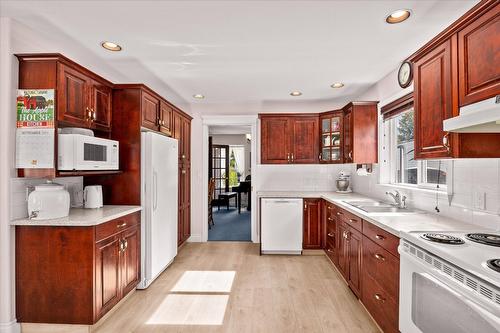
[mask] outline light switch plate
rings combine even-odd
[[[473,197],[474,203],[474,209],[485,210],[486,210],[486,194],[485,192],[477,191],[475,192],[474,193],[474,199]]]

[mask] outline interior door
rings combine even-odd
[[[219,194],[229,191],[229,145],[222,145],[212,144],[212,161],[211,165],[213,178],[215,179],[215,200],[218,200]]]

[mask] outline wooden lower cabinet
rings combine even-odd
[[[81,227],[69,226],[16,226],[16,314],[19,322],[34,323],[73,324],[93,325],[125,296],[136,287],[140,277],[140,211],[96,226]]]
[[[397,249],[399,238],[349,212],[328,202],[323,201],[323,224],[326,225],[324,234],[325,244],[324,248],[325,252],[338,269],[355,295],[360,299],[379,326],[385,332],[398,332],[399,296],[399,256]]]
[[[323,249],[323,238],[321,218],[321,199],[304,199],[303,228],[303,249]]]

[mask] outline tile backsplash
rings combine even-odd
[[[453,170],[452,177],[447,181],[447,185],[453,188],[453,194],[450,198],[444,193],[437,196],[430,192],[407,189],[399,190],[408,197],[408,205],[420,209],[435,213],[436,204],[440,210],[439,214],[459,220],[492,229],[500,230],[500,159],[459,159],[451,162]],[[358,176],[353,172],[353,191],[369,196],[386,200],[390,199],[384,193],[395,189],[379,184],[379,165],[376,165],[372,174],[368,176]]]
[[[29,187],[37,185],[45,182],[45,179],[16,178],[12,178],[10,184],[10,209],[11,220],[12,219],[24,218],[28,216],[27,207],[27,202]],[[54,182],[65,186],[66,190],[70,193],[71,203],[71,207],[81,207],[83,204],[83,177],[66,177],[62,178],[58,178],[54,179]]]

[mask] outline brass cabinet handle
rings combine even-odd
[[[328,216],[327,220],[332,222],[335,220],[333,218],[329,217]]]
[[[287,153],[287,160],[289,164],[290,162],[290,153]]]
[[[184,154],[180,157],[183,159],[187,158],[186,157]]]
[[[327,236],[332,237],[334,237],[334,234],[332,233],[328,233]]]
[[[124,252],[128,247],[128,242],[125,238],[124,241]]]
[[[294,159],[294,155],[295,154],[291,153],[291,160],[293,163]]]
[[[182,174],[186,174],[186,170],[182,170]]]
[[[377,260],[381,261],[385,261],[385,257],[379,254],[375,254],[374,256]]]
[[[119,242],[119,251],[122,252],[124,251],[124,244],[123,240],[120,239]]]
[[[320,153],[318,157],[318,158],[321,162],[322,158],[322,154]]]
[[[355,219],[352,219],[352,218],[348,220],[352,223],[359,222]]]
[[[122,223],[118,225],[117,224],[117,228],[121,228],[126,226],[127,224],[127,222],[124,222]]]
[[[92,120],[96,120],[96,113],[93,108],[91,109],[92,113]]]
[[[90,110],[87,106],[86,111],[87,109],[87,120],[92,120],[92,113],[91,108]]]
[[[384,298],[379,294],[375,294],[374,297],[376,300],[382,302],[382,303],[385,302],[385,298]]]
[[[382,235],[378,235],[378,234],[374,237],[379,240],[384,240],[385,238],[386,237]]]
[[[327,250],[329,253],[333,253],[334,251],[332,249],[328,248]]]
[[[339,216],[344,214],[341,212],[337,212],[338,217]]]
[[[343,233],[343,238],[348,239],[348,233],[349,232],[345,231]]]
[[[327,209],[331,210],[333,208],[331,206],[327,206]]]

